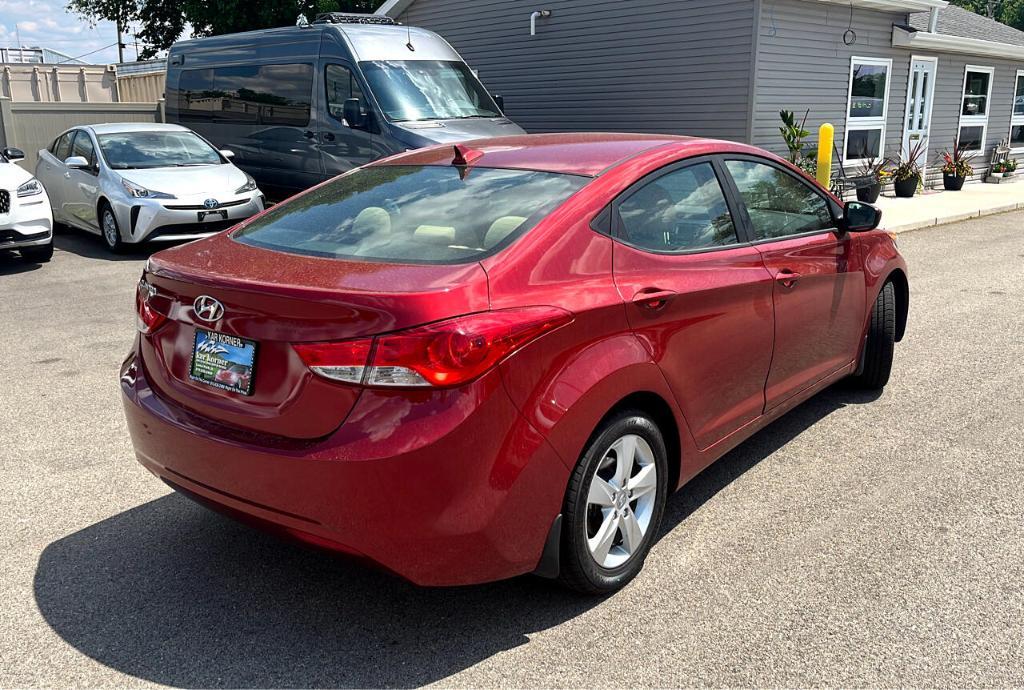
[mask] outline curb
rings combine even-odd
[[[992,207],[988,207],[957,214],[907,223],[895,226],[882,226],[885,231],[897,234],[960,222],[986,216],[1001,214],[1024,209],[1024,202],[1019,202]]]

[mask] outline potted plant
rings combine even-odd
[[[1008,158],[1004,163],[1005,170],[1004,172],[1004,176],[1007,177],[1013,176],[1017,168],[1018,163],[1016,159]]]
[[[942,153],[943,163],[942,167],[944,188],[948,191],[960,191],[968,177],[975,173],[970,163],[974,156],[965,154],[955,138],[953,148]]]
[[[918,161],[923,151],[923,142],[919,141],[912,147],[906,156],[902,156],[889,171],[892,176],[896,197],[909,198],[914,196],[921,183],[921,171]]]
[[[997,178],[1003,178],[1006,171],[1006,165],[1004,161],[1000,161],[993,164],[991,170],[991,176]]]
[[[884,169],[885,161],[871,157],[863,158],[857,173],[859,179],[856,190],[858,201],[871,204],[875,203],[880,195],[883,184],[888,175]]]

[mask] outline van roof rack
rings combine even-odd
[[[317,14],[313,22],[315,24],[367,24],[396,25],[397,23],[393,18],[384,15],[349,13],[333,12]]]

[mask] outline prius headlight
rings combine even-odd
[[[16,191],[17,197],[28,197],[42,194],[44,190],[42,185],[36,178],[32,178],[19,186]]]
[[[121,183],[126,192],[131,196],[137,198],[170,199],[175,199],[174,195],[164,193],[150,190],[140,185],[134,183],[124,178],[121,178]]]
[[[246,173],[246,183],[242,185],[242,186],[235,190],[236,195],[237,194],[255,191],[257,190],[257,185],[254,179],[250,175]]]

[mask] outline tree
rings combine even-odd
[[[143,46],[139,57],[145,59],[167,49],[182,36],[187,26],[191,26],[194,36],[208,36],[267,28],[293,25],[300,13],[312,20],[317,13],[333,11],[352,12],[372,12],[383,0],[256,0],[182,0],[175,2],[160,0],[69,0],[67,8],[93,23],[103,20],[139,26],[136,37]]]

